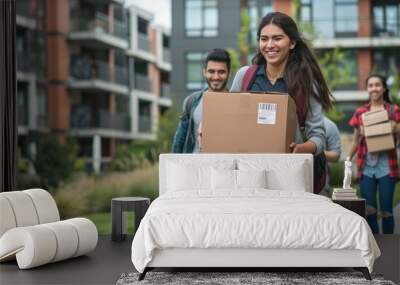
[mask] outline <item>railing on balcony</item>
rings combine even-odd
[[[152,132],[151,131],[152,129],[151,118],[147,116],[139,116],[139,132],[146,133]]]
[[[112,129],[116,130],[129,131],[130,129],[130,117],[128,114],[124,114],[112,113],[102,110],[100,110],[97,115],[97,123],[100,128]]]
[[[167,98],[171,97],[170,96],[170,84],[166,83],[161,83],[160,93],[160,97]]]
[[[128,38],[128,31],[127,26],[124,22],[114,19],[113,22],[114,22],[113,29],[113,33],[117,36],[121,38]]]
[[[98,60],[97,60],[93,63],[94,67],[94,72],[93,76],[98,79],[105,81],[111,81],[110,72],[110,67],[108,63]]]
[[[136,74],[135,77],[135,89],[141,90],[149,92],[151,92],[151,82],[149,78],[149,77],[140,74]]]
[[[117,66],[115,66],[114,69],[115,73],[114,74],[115,77],[114,78],[116,83],[122,85],[128,85],[128,76],[127,69],[123,67]]]
[[[95,128],[100,128],[126,131],[130,131],[130,118],[129,114],[111,113],[104,110],[100,110],[96,112],[92,112],[91,106],[83,105],[79,105],[77,106],[73,106],[72,110],[71,119],[71,127],[80,129]]]
[[[27,106],[22,106],[24,105],[17,107],[17,117],[18,125],[21,126],[27,126],[28,124],[28,110]]]
[[[39,127],[44,128],[48,127],[48,118],[46,114],[38,114],[36,118],[38,128]]]
[[[127,25],[123,22],[113,19],[114,24],[113,27],[113,32],[110,31],[109,18],[107,15],[100,12],[96,12],[94,17],[89,18],[82,16],[78,18],[71,19],[71,31],[90,31],[100,33],[111,34],[120,38],[127,39]]]
[[[128,86],[128,79],[127,72],[126,68],[118,66],[111,67],[108,63],[100,60],[96,60],[92,62],[87,58],[82,56],[73,56],[71,60],[71,76],[76,79],[81,79],[85,80],[92,79],[98,79],[104,81],[117,83],[118,84]]]
[[[164,62],[171,62],[171,52],[169,48],[163,47],[162,57]]]
[[[138,49],[145,51],[150,52],[150,46],[149,39],[147,34],[139,33],[138,34]]]
[[[32,59],[30,56],[31,53],[17,53],[17,69],[18,71],[29,72],[33,72],[34,65],[32,63]]]
[[[400,21],[395,20],[383,22],[383,19],[378,18],[374,18],[374,20],[372,23],[372,28],[373,36],[378,37],[399,37],[400,35]]]

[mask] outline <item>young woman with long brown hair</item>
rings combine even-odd
[[[366,79],[367,90],[370,98],[368,103],[356,109],[354,114],[349,123],[354,129],[353,138],[349,154],[350,160],[357,152],[357,176],[360,182],[360,188],[362,197],[366,199],[367,207],[367,220],[374,234],[379,232],[377,213],[377,192],[379,188],[379,196],[382,221],[382,230],[384,234],[390,234],[394,232],[393,199],[396,182],[398,178],[398,169],[396,149],[385,151],[370,153],[367,147],[364,132],[362,117],[365,112],[376,110],[386,110],[391,121],[394,140],[400,132],[400,110],[398,106],[390,103],[389,90],[384,77],[377,74],[373,74]]]

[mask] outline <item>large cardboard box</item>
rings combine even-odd
[[[362,117],[363,122],[364,126],[368,126],[383,122],[385,122],[389,120],[388,114],[386,110],[375,110],[377,111],[372,111],[364,113]]]
[[[203,97],[202,130],[201,152],[208,153],[290,153],[289,144],[295,141],[295,135],[297,124],[296,106],[293,100],[289,95],[277,93],[241,93],[206,92]]]
[[[384,135],[381,135],[369,137],[366,137],[366,141],[368,150],[368,152],[376,152],[381,151],[394,149],[395,147],[394,143],[393,136],[392,134],[388,134]]]
[[[386,110],[378,110],[369,112],[363,114],[362,118],[364,126],[364,130],[368,152],[375,152],[389,150],[395,148],[394,140],[392,132],[391,123],[389,120],[388,114]]]

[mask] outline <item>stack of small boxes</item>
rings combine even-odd
[[[357,195],[356,194],[356,189],[351,188],[347,189],[339,188],[334,188],[333,194],[332,195],[332,199],[335,200],[351,200],[358,199]]]
[[[386,110],[377,110],[364,113],[362,117],[368,152],[374,152],[388,150],[395,148],[393,135],[392,132],[391,122],[389,120],[388,114]]]

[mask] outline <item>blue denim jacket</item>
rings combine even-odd
[[[199,103],[202,97],[203,93],[206,89],[204,89],[193,93],[186,97],[183,103],[183,112],[180,119],[176,132],[174,136],[172,147],[172,153],[192,153],[194,149],[196,140],[196,133],[194,129],[193,113],[195,109]],[[186,114],[186,105],[190,96],[194,96],[193,102],[189,112],[190,113]]]

